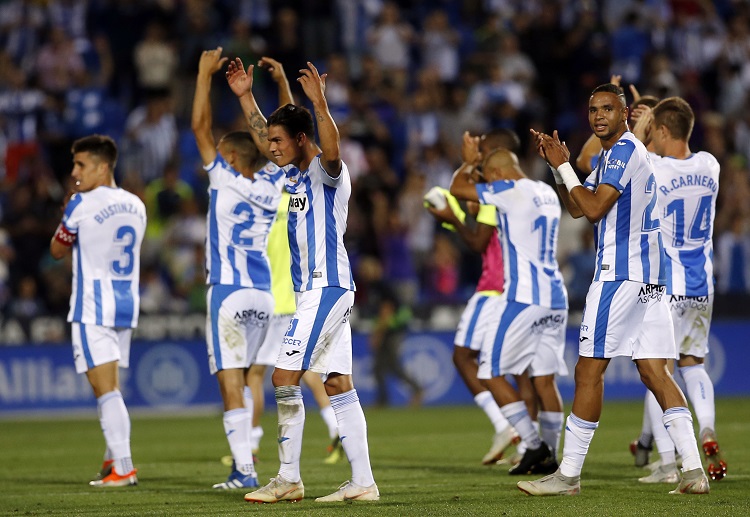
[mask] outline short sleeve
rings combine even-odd
[[[611,185],[621,192],[625,189],[625,187],[630,181],[630,174],[627,167],[632,156],[635,150],[635,144],[628,140],[619,140],[613,147],[609,155],[600,183],[606,183]]]
[[[81,206],[83,201],[83,197],[81,193],[75,193],[70,199],[65,208],[62,220],[62,223],[69,232],[73,234],[77,234],[80,222],[83,217],[84,210]]]
[[[217,155],[213,162],[203,167],[209,178],[210,186],[216,188],[224,185],[240,174],[233,169],[224,159],[221,155],[217,154]]]
[[[488,205],[493,205],[499,208],[503,209],[502,196],[498,195],[515,188],[515,182],[508,180],[500,180],[490,183],[479,183],[475,185],[480,203]]]

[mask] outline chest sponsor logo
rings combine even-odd
[[[289,207],[289,212],[304,212],[308,207],[308,199],[306,195],[302,194],[295,194],[290,196]]]

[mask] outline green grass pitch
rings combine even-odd
[[[243,502],[245,490],[221,491],[211,489],[212,484],[224,480],[229,471],[219,461],[228,451],[219,412],[209,416],[132,416],[132,448],[141,483],[135,488],[95,489],[86,484],[100,466],[103,441],[96,416],[77,419],[66,418],[0,421],[0,515],[237,515],[243,513],[288,515],[407,516],[607,516],[697,516],[750,515],[750,448],[748,444],[750,425],[750,399],[733,398],[717,401],[718,437],[729,467],[729,476],[720,482],[712,482],[709,496],[670,496],[671,485],[643,485],[636,481],[645,471],[634,467],[627,445],[640,431],[642,402],[607,402],[583,471],[581,496],[575,497],[532,498],[515,489],[517,479],[498,466],[483,467],[479,461],[490,445],[492,430],[484,415],[475,407],[450,407],[366,409],[373,469],[382,497],[377,503],[315,503],[313,499],[332,491],[351,474],[347,462],[330,466],[322,463],[328,439],[315,405],[308,408],[302,464],[307,499],[295,504],[255,505]],[[276,426],[275,413],[269,411],[264,418],[265,434],[257,468],[262,484],[275,474],[278,467],[275,443]]]

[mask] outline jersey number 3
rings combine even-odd
[[[119,259],[112,262],[111,266],[114,273],[118,275],[125,276],[130,275],[133,270],[135,262],[134,258],[134,249],[136,241],[136,232],[134,228],[130,226],[123,226],[118,228],[115,235],[114,244],[121,248],[121,255]]]

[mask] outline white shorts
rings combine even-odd
[[[579,355],[584,357],[609,358],[620,356],[627,356],[633,359],[664,358],[674,359],[676,355],[673,324],[668,305],[665,287],[630,281],[594,281],[588,290],[579,337]]]
[[[250,288],[222,285],[211,285],[207,293],[207,310],[206,338],[210,372],[215,375],[219,370],[238,368],[248,368],[254,361],[258,350],[265,337],[273,311],[274,301],[270,292]]]
[[[714,294],[694,297],[685,296],[669,295],[668,299],[671,313],[673,319],[675,339],[678,354],[687,355],[703,358],[709,353],[708,340],[713,308]]]
[[[282,341],[292,319],[294,314],[274,314],[271,319],[266,336],[258,352],[255,360],[253,364],[267,366],[275,366],[279,356]]]
[[[455,346],[468,348],[475,351],[479,351],[485,334],[496,331],[496,325],[492,327],[491,318],[486,317],[489,311],[485,309],[487,299],[500,297],[500,293],[490,295],[477,292],[472,295],[467,304],[462,314],[457,329],[454,341]]]
[[[94,367],[114,361],[118,361],[119,368],[128,368],[132,332],[132,328],[116,328],[72,322],[72,333],[73,357],[77,374],[84,373]]]
[[[509,374],[520,375],[528,369],[530,376],[559,375],[567,375],[568,371],[564,361],[565,333],[567,322],[567,309],[553,309],[506,300],[506,296],[497,296],[485,302],[485,310],[489,311],[489,319],[494,322],[494,332],[488,332],[483,341],[479,359],[478,379],[487,379]]]
[[[325,287],[296,294],[296,311],[283,338],[276,368],[293,371],[309,370],[320,374],[327,375],[333,372],[348,375],[352,373],[352,344],[351,329],[349,320],[354,300],[354,292],[338,287]]]

